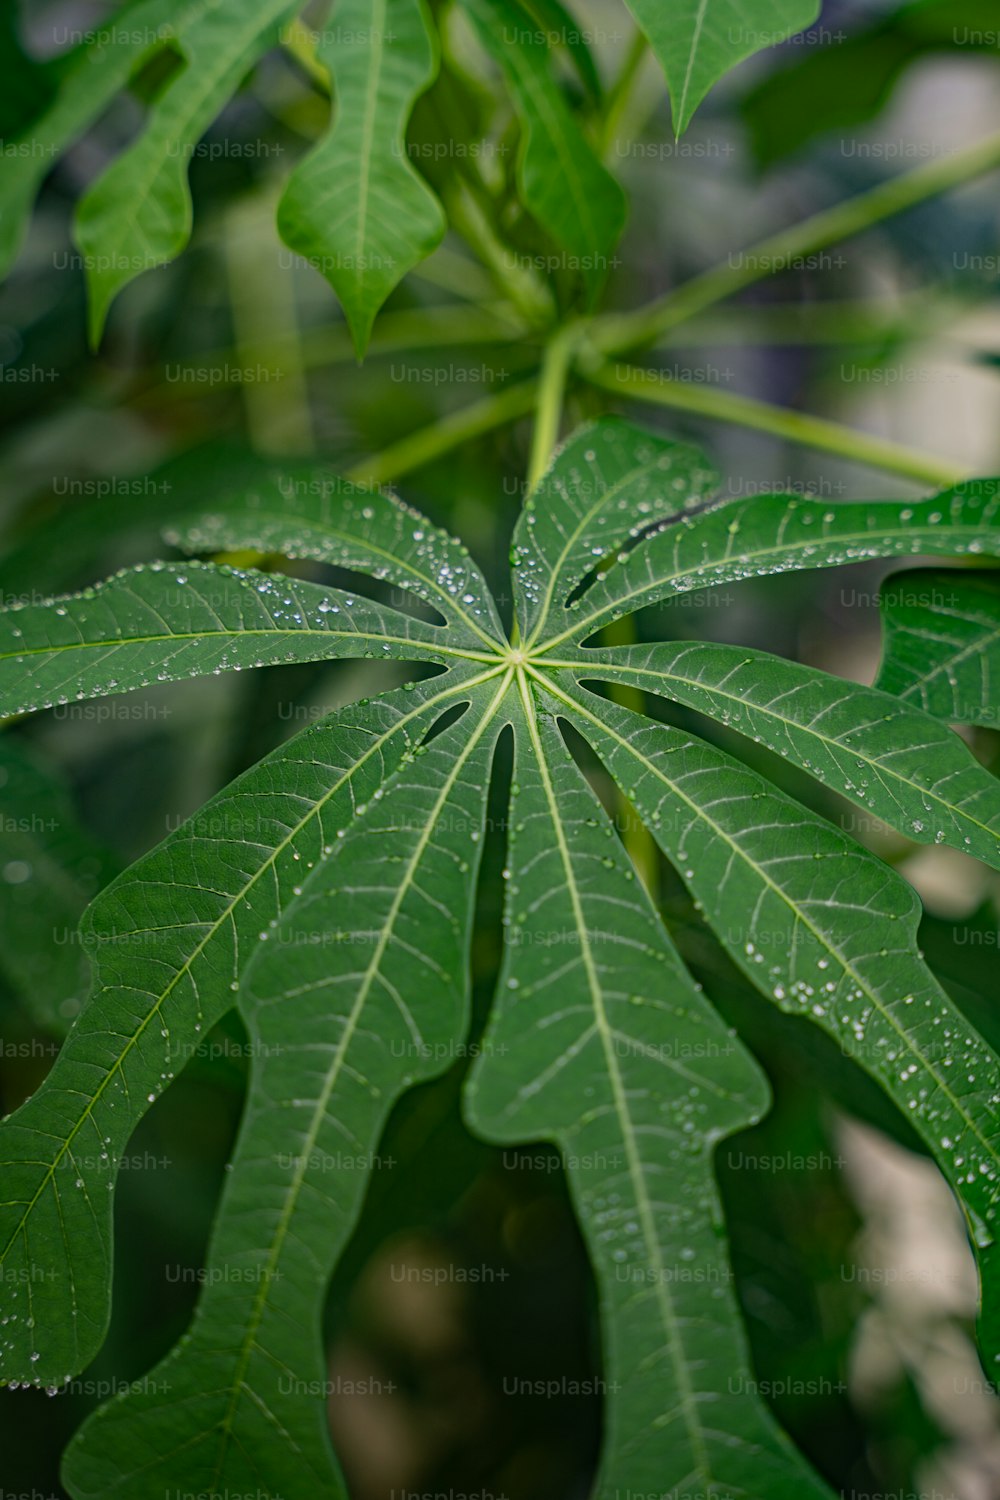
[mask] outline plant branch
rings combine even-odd
[[[575,342],[579,332],[578,325],[568,325],[557,332],[547,344],[539,383],[537,411],[528,470],[527,481],[529,492],[536,487],[547,467],[558,441],[565,389]]]
[[[393,480],[439,458],[462,444],[529,413],[535,406],[538,387],[538,379],[532,378],[511,387],[506,391],[474,403],[427,426],[393,444],[371,459],[363,460],[346,471],[344,478],[359,484],[377,484]]]
[[[633,91],[648,53],[648,41],[642,30],[636,27],[624,59],[621,70],[606,97],[606,109],[602,123],[600,144],[602,157],[607,157],[624,118],[630,107]]]
[[[969,148],[940,160],[925,164],[767,238],[692,279],[670,293],[632,313],[606,315],[592,321],[591,339],[607,355],[648,346],[683,321],[750,285],[793,264],[797,260],[849,238],[898,213],[1000,167],[1000,132]]]
[[[843,425],[712,388],[676,380],[659,372],[618,363],[583,365],[580,371],[590,383],[624,398],[638,400],[721,420],[778,436],[796,444],[826,452],[938,488],[946,488],[968,476],[943,461],[859,432]]]

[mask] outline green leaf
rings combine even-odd
[[[557,460],[527,500],[515,528],[511,557],[515,573],[515,600],[520,633],[527,644],[544,638],[556,610],[604,557],[653,523],[667,520],[698,504],[717,487],[717,476],[698,450],[645,433],[623,421],[606,419],[581,428],[561,449]]]
[[[279,207],[279,230],[287,243],[321,270],[342,302],[359,358],[364,354],[376,313],[405,274],[435,248],[445,232],[444,214],[432,191],[409,163],[404,132],[415,99],[431,84],[437,68],[431,21],[422,0],[338,0],[332,28],[326,29],[318,54],[330,69],[335,97],[334,122],[327,136],[292,174]]]
[[[603,284],[626,218],[626,201],[621,188],[601,164],[566,103],[551,74],[548,46],[538,35],[534,22],[513,0],[463,0],[482,46],[502,68],[523,133],[518,162],[519,183],[524,204],[565,253],[556,259],[563,268],[581,275],[592,303]]]
[[[10,143],[22,137],[27,126],[41,114],[51,99],[54,87],[53,68],[38,62],[23,49],[21,37],[21,19],[16,6],[9,6],[0,11],[0,138],[8,150]]]
[[[8,731],[0,740],[0,965],[36,1024],[57,1036],[63,1036],[79,1010],[88,982],[88,964],[75,936],[80,917],[91,898],[116,871],[114,856],[78,822],[69,791],[54,771]]]
[[[114,27],[96,27],[94,41],[77,47],[61,65],[63,73],[56,96],[40,116],[13,142],[0,187],[0,275],[5,274],[18,253],[37,189],[59,155],[101,115],[128,80],[134,69],[163,47],[176,28],[182,28],[199,7],[200,0],[134,0],[117,13]]]
[[[723,503],[695,517],[683,517],[640,543],[621,563],[610,568],[581,599],[572,602],[562,630],[542,643],[543,652],[572,637],[580,642],[610,620],[672,596],[719,583],[885,557],[922,554],[959,555],[1000,549],[1000,481],[989,479],[963,483],[931,499],[910,503],[887,501],[825,503],[780,495],[765,495]]]
[[[591,46],[592,30],[580,25],[560,0],[520,0],[524,8],[536,23],[536,28],[545,34],[545,41],[551,48],[564,53],[576,72],[590,103],[598,107],[602,100],[603,90]]]
[[[817,1023],[876,1078],[922,1137],[965,1209],[972,1239],[979,1248],[984,1278],[984,1346],[998,1348],[1000,1315],[996,1236],[1000,1218],[1000,1063],[917,956],[916,935],[921,906],[913,890],[881,861],[722,752],[684,733],[608,702],[574,683],[568,672],[557,682],[543,678],[555,703],[592,744],[686,883],[723,948],[758,988],[783,1008]]]
[[[558,453],[514,539],[517,644],[508,643],[481,575],[460,546],[392,497],[357,491],[317,469],[275,474],[171,534],[191,550],[241,547],[361,572],[403,591],[411,614],[318,585],[188,563],[126,575],[91,593],[5,615],[32,623],[34,657],[8,683],[12,701],[45,699],[62,689],[95,693],[168,675],[281,659],[308,635],[308,659],[389,655],[446,665],[440,675],[338,713],[268,757],[100,895],[81,925],[80,946],[94,958],[94,989],[47,1082],[0,1130],[0,1379],[58,1386],[98,1351],[108,1322],[114,1168],[134,1126],[216,1019],[238,1000],[252,1036],[249,1102],[192,1329],[149,1380],[98,1412],[74,1443],[66,1471],[73,1495],[161,1500],[165,1490],[345,1497],[325,1425],[321,1314],[325,1283],[359,1216],[367,1159],[398,1095],[461,1054],[467,1020],[472,912],[494,746],[509,726],[514,736],[506,953],[485,1051],[468,1088],[469,1118],[491,1140],[557,1142],[597,1275],[608,1384],[599,1500],[628,1487],[779,1500],[826,1494],[756,1397],[728,1269],[710,1156],[716,1142],[755,1119],[768,1103],[760,1071],[695,987],[559,733],[558,720],[582,734],[679,872],[719,948],[769,1001],[822,1027],[899,1108],[953,1186],[980,1256],[983,1352],[1000,1349],[1000,1060],[938,985],[918,953],[916,893],[881,861],[719,749],[609,702],[583,685],[595,678],[643,685],[746,733],[913,834],[928,831],[995,862],[1000,791],[941,725],[912,704],[744,649],[698,643],[600,651],[583,645],[607,621],[668,596],[721,581],[887,555],[1000,551],[997,480],[974,482],[922,503],[866,502],[828,506],[779,496],[706,506],[710,476],[698,454],[613,421],[586,428]],[[335,630],[317,626],[321,600],[342,607]]]
[[[669,7],[656,0],[628,0],[629,5],[663,68],[671,94],[674,129],[678,137],[685,130],[699,104],[717,80],[744,59],[810,26],[820,14],[820,0],[675,0]]]
[[[917,570],[892,576],[883,587],[881,599],[885,648],[876,686],[950,724],[980,724],[994,729],[1000,721],[1000,574],[972,572]]]
[[[223,497],[213,512],[181,522],[167,532],[168,541],[184,550],[210,552],[235,549],[249,549],[361,571],[403,589],[434,608],[448,624],[452,645],[494,649],[506,638],[496,607],[482,574],[464,546],[390,493],[364,489],[318,468],[290,468],[233,497]]]
[[[219,0],[207,0],[170,18],[170,32],[185,57],[185,67],[171,80],[153,106],[144,133],[102,175],[79,204],[75,239],[86,260],[90,297],[89,324],[92,343],[99,343],[110,303],[121,288],[139,274],[176,256],[190,238],[192,211],[187,175],[190,158],[200,139],[258,58],[279,40],[281,26],[291,20],[301,7],[301,0],[243,0],[237,7]]]
[[[456,652],[441,640],[441,629],[364,598],[303,581],[195,562],[134,568],[92,589],[45,604],[14,605],[0,613],[0,714],[13,715],[71,701],[128,691],[142,686],[249,667],[354,655],[449,660]]]
[[[891,695],[750,649],[707,642],[642,644],[613,650],[577,650],[569,664],[595,678],[634,685],[694,708],[770,749],[918,843],[948,844],[1000,869],[1000,811],[996,779],[981,767],[960,738],[921,710],[901,704]]]
[[[481,847],[491,763],[509,679],[494,678],[468,694],[471,709],[388,782],[381,797],[361,810],[333,858],[316,867],[270,929],[248,973],[241,1005],[251,1034],[254,1074],[233,1170],[209,1256],[207,1284],[189,1337],[137,1391],[101,1411],[80,1433],[67,1454],[65,1474],[76,1496],[163,1495],[173,1489],[273,1494],[296,1500],[348,1494],[331,1455],[322,1400],[326,1372],[319,1332],[326,1279],[356,1220],[366,1183],[357,1161],[374,1154],[391,1106],[406,1086],[444,1070],[458,1053],[468,1020],[468,965],[477,860]]]
[[[729,1267],[719,1239],[721,1212],[712,1172],[711,1152],[721,1138],[759,1119],[769,1100],[765,1078],[695,987],[626,858],[608,819],[567,752],[547,711],[540,718],[525,688],[511,803],[506,947],[493,1020],[466,1094],[471,1125],[501,1143],[551,1139],[559,1144],[600,1286],[605,1378],[611,1392],[601,1471],[594,1500],[615,1500],[626,1475],[632,1491],[671,1494],[767,1495],[769,1500],[828,1496],[756,1396]]]
[[[445,707],[457,701],[465,680],[459,672],[344,709],[299,735],[242,776],[110,886],[91,905],[80,928],[79,945],[94,963],[92,992],[44,1086],[0,1128],[0,1253],[5,1323],[0,1344],[0,1378],[57,1387],[89,1363],[104,1340],[110,1303],[112,1193],[118,1162],[135,1126],[219,1018],[232,1007],[246,965],[272,921],[281,916],[311,869],[322,866],[355,816]]]

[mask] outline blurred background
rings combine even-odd
[[[330,287],[277,240],[273,207],[290,168],[326,125],[329,100],[288,48],[255,69],[191,162],[196,230],[185,255],[126,288],[96,354],[86,346],[84,273],[69,236],[73,201],[136,132],[161,77],[149,68],[49,176],[19,265],[0,291],[0,600],[7,604],[85,585],[130,562],[171,555],[159,535],[181,513],[285,454],[345,470],[452,411],[509,387],[539,355],[483,267],[453,237],[393,295],[359,369]],[[733,1265],[760,1388],[803,1450],[844,1496],[987,1500],[1000,1495],[1000,1412],[971,1343],[977,1284],[959,1213],[906,1123],[822,1034],[757,998],[716,950],[668,869],[660,870],[663,913],[699,980],[758,1056],[775,1089],[772,1114],[718,1149],[717,1170],[733,1242]],[[420,1490],[540,1500],[585,1500],[598,1453],[603,1405],[594,1290],[555,1154],[543,1144],[501,1153],[473,1139],[460,1123],[461,1066],[402,1101],[383,1140],[361,1223],[330,1289],[326,1324],[333,1433],[356,1500]],[[606,305],[632,308],[781,226],[1000,128],[996,0],[926,0],[910,5],[829,0],[811,31],[746,63],[715,89],[678,145],[658,69],[647,57],[605,158],[629,191],[632,212]],[[9,1112],[39,1085],[86,992],[86,961],[72,935],[85,902],[245,767],[329,708],[400,682],[402,667],[367,663],[268,669],[55,710],[6,728],[0,750],[0,1112]],[[980,474],[1000,473],[1000,186],[996,174],[904,215],[684,326],[653,357],[669,373],[852,424]],[[100,1360],[62,1395],[0,1391],[0,1484],[5,1492],[59,1497],[58,1452],[89,1409],[158,1360],[184,1330],[238,1119],[247,1069],[245,1039],[234,1017],[220,1025],[137,1132],[119,1184],[114,1325]],[[689,712],[651,709],[736,751],[899,868],[925,899],[924,952],[957,1001],[998,1047],[996,876],[954,852],[913,847],[770,756]],[[645,612],[643,634],[746,642],[869,683],[878,660],[878,565],[739,583]],[[522,495],[531,424],[522,421],[401,476],[400,493],[466,539],[509,611],[503,580],[509,539]],[[733,495],[776,489],[840,499],[921,493],[918,486],[761,435],[644,407],[637,421],[705,444]],[[34,0],[4,10],[0,138],[45,102],[45,73],[29,67],[65,51],[65,36],[109,20],[111,6]],[[499,960],[504,776],[499,776],[473,956],[480,1027]],[[632,40],[623,5],[576,2],[608,80]],[[512,171],[512,122],[479,104],[489,174]],[[568,426],[611,405],[581,389],[569,400]],[[985,729],[969,737],[983,763],[1000,768],[1000,740]],[[441,339],[416,341],[430,309]]]

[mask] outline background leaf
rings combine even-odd
[[[975,572],[916,570],[892,576],[883,587],[881,604],[884,635],[884,653],[876,685],[900,699],[918,704],[928,713],[953,724],[976,724],[996,728],[1000,720],[1000,574]]]
[[[170,33],[184,54],[185,68],[169,81],[152,108],[148,122],[138,140],[111,164],[80,202],[76,224],[76,241],[86,260],[90,298],[89,324],[92,343],[99,343],[110,303],[121,288],[139,274],[176,256],[189,240],[192,214],[187,168],[197,143],[243,80],[253,63],[278,41],[281,25],[290,21],[301,6],[301,0],[247,0],[235,7],[222,0],[208,0],[171,20]]]
[[[340,0],[318,52],[334,80],[334,121],[329,133],[291,176],[279,208],[279,229],[285,241],[322,271],[342,302],[359,358],[364,354],[376,313],[405,274],[432,251],[444,234],[445,218],[434,194],[409,162],[404,132],[414,101],[430,84],[436,71],[432,24],[422,0]]]
[[[626,218],[626,199],[614,178],[605,170],[580,129],[552,77],[548,47],[538,36],[536,23],[512,0],[463,0],[481,43],[502,69],[523,131],[517,167],[524,204],[564,252],[561,268],[581,275],[591,302],[604,282]]]
[[[59,66],[62,75],[54,100],[13,143],[19,147],[6,162],[0,190],[0,275],[6,272],[18,253],[38,187],[60,154],[96,120],[127,82],[132,71],[157,51],[200,8],[197,0],[135,0],[118,11],[114,28],[99,28],[93,43],[79,45]]]
[[[675,134],[683,134],[695,111],[713,84],[743,59],[808,27],[820,14],[819,0],[674,0],[668,7],[657,0],[629,0],[629,5],[664,70],[670,90]]]

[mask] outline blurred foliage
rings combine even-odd
[[[274,163],[298,158],[322,128],[327,104],[288,53],[265,58],[205,139],[245,147],[192,161],[196,232],[190,251],[123,293],[99,352],[87,352],[84,277],[67,240],[71,201],[134,132],[143,79],[48,177],[22,263],[0,292],[2,600],[78,586],[160,550],[159,526],[284,448],[343,468],[511,381],[537,357],[536,337],[515,327],[448,347],[412,345],[407,320],[417,313],[464,321],[496,294],[488,274],[454,239],[393,294],[361,369],[326,283],[280,250],[273,234]],[[381,1500],[388,1488],[487,1490],[519,1500],[574,1500],[585,1495],[601,1428],[599,1394],[549,1401],[505,1394],[510,1379],[599,1380],[593,1286],[561,1173],[548,1147],[504,1153],[475,1142],[458,1122],[458,1068],[402,1101],[387,1131],[361,1223],[330,1291],[326,1329],[332,1367],[382,1386],[330,1415],[359,1500]],[[829,1482],[849,1495],[919,1491],[934,1455],[956,1438],[905,1372],[877,1411],[852,1386],[849,1361],[866,1295],[848,1278],[863,1214],[844,1165],[837,1122],[850,1114],[918,1155],[916,1136],[873,1086],[816,1031],[766,1006],[720,958],[666,870],[660,870],[664,911],[696,975],[763,1062],[776,1095],[769,1118],[724,1145],[718,1163],[753,1362],[780,1418]],[[134,694],[127,717],[29,720],[6,731],[0,791],[0,1108],[9,1112],[38,1085],[80,986],[69,947],[41,974],[31,960],[33,923],[70,925],[83,900],[233,776],[319,713],[353,696],[357,667],[288,668]],[[995,59],[997,46],[955,41],[957,30],[998,30],[995,0],[925,0],[899,8],[828,7],[822,26],[846,36],[758,56],[708,103],[688,138],[697,156],[675,147],[659,80],[639,90],[637,135],[609,160],[630,189],[631,217],[609,289],[612,305],[635,306],[725,256],[738,223],[742,240],[894,172],[900,163],[832,155],[830,133],[878,127],[915,64]],[[974,255],[997,256],[996,182],[886,222],[842,264],[786,271],[703,323],[680,331],[661,361],[784,404],[837,415],[844,407],[835,369],[844,354],[876,371],[942,345],[997,398],[997,277],[976,269]],[[58,1453],[89,1409],[160,1357],[184,1329],[240,1110],[247,1064],[238,1022],[224,1021],[145,1120],[129,1151],[139,1169],[123,1173],[116,1230],[117,1279],[113,1331],[96,1365],[63,1396],[0,1392],[2,1489],[60,1496]],[[659,607],[648,634],[743,641],[857,676],[875,671],[878,611],[843,602],[875,591],[886,568],[867,565],[839,575],[798,575],[728,586],[706,610]],[[528,454],[526,422],[477,439],[407,475],[401,492],[468,540],[498,590]],[[927,960],[981,1031],[998,1046],[996,885],[977,873],[962,913],[930,907],[922,934]],[[738,484],[836,496],[870,493],[889,482],[770,438],[671,413],[661,429],[707,442]],[[0,10],[0,137],[45,107],[53,72],[18,55],[15,9]],[[405,1303],[387,1273],[389,1245],[417,1264],[490,1265],[497,1280]],[[499,955],[500,852],[484,870],[474,959],[481,1021]],[[418,108],[413,129],[432,145],[451,109],[485,109],[470,80],[444,72]],[[846,809],[757,746],[742,754],[837,822]],[[59,915],[24,908],[16,874],[27,860],[61,871],[45,886]],[[905,873],[914,850],[885,831],[843,824]],[[54,15],[95,8],[39,6],[24,34],[39,36]],[[588,414],[595,398],[584,389],[570,397],[567,426]],[[981,731],[975,743],[983,763],[998,766],[997,737]],[[523,253],[537,245],[530,224],[504,226]],[[1000,460],[992,430],[975,460],[981,469]],[[587,60],[567,91],[596,90]],[[498,180],[514,170],[511,150],[492,157]],[[790,1156],[812,1165],[764,1167]]]

